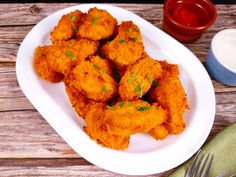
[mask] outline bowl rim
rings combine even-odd
[[[164,18],[166,16],[171,22],[180,27],[187,30],[201,30],[209,28],[215,21],[217,17],[217,11],[215,7],[210,0],[200,0],[206,2],[213,11],[214,15],[213,13],[213,18],[206,23],[206,24],[195,27],[187,26],[183,25],[180,23],[179,23],[173,19],[168,10],[168,5],[169,1],[172,1],[170,0],[165,0],[163,8],[163,14]],[[182,2],[184,2],[183,0]]]
[[[236,69],[234,69],[225,64],[220,58],[220,57],[217,56],[215,51],[214,44],[216,43],[217,37],[218,39],[220,35],[221,36],[226,33],[231,32],[235,32],[236,34],[236,28],[230,28],[228,29],[224,29],[216,33],[213,38],[211,42],[211,46],[212,54],[213,54],[215,59],[225,68],[232,72],[232,73],[236,74]]]

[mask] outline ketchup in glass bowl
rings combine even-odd
[[[216,10],[213,4],[208,0],[166,0],[164,4],[164,16],[162,25],[164,30],[165,31],[178,40],[182,42],[191,42],[197,40],[203,33],[206,30],[213,24],[216,19],[217,15]]]

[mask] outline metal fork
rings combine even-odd
[[[206,154],[204,151],[201,153],[200,154],[201,150],[199,150],[193,160],[191,165],[188,170],[185,176],[186,177],[208,177],[208,176],[211,166],[214,156],[214,154],[209,154],[211,153]]]

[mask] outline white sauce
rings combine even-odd
[[[223,63],[227,66],[235,70],[236,70],[236,43],[235,45],[233,44],[221,44],[223,45],[219,46],[217,50],[215,51],[217,55],[222,62]]]
[[[218,36],[216,34],[215,38],[213,48],[215,54],[218,59],[219,60],[226,66],[229,68],[234,70],[235,72],[236,70],[236,29],[232,30],[227,31],[227,30],[220,32]]]

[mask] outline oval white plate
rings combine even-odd
[[[78,153],[84,158],[96,165],[105,169],[122,174],[137,175],[144,175],[157,173],[166,171],[177,166],[185,161],[193,155],[202,145],[206,139],[211,129],[214,120],[215,112],[215,97],[213,87],[210,79],[206,71],[194,54],[181,44],[159,29],[135,14],[124,9],[108,5],[96,4],[85,4],[63,9],[47,17],[37,24],[28,34],[25,38],[20,47],[17,56],[16,67],[17,79],[25,95],[40,113],[66,142]],[[107,10],[110,13],[120,22],[124,20],[131,20],[138,25],[141,30],[146,51],[152,57],[158,59],[168,59],[168,61],[179,64],[181,80],[187,95],[190,106],[190,110],[185,112],[186,129],[179,135],[171,135],[163,141],[156,141],[146,134],[137,134],[132,136],[129,148],[122,152],[110,149],[104,148],[98,145],[85,134],[82,129],[84,122],[77,116],[70,103],[65,92],[63,83],[52,84],[39,78],[34,71],[32,65],[32,60],[35,48],[39,45],[43,45],[50,44],[49,35],[52,30],[62,15],[78,9],[84,12],[95,6],[98,8]]]

